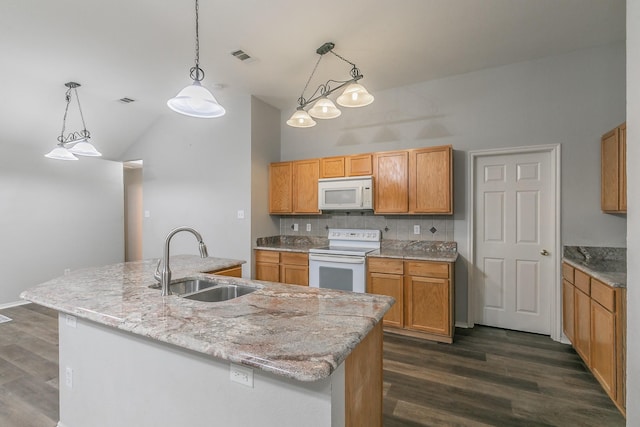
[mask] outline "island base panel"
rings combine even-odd
[[[304,426],[332,427],[345,425],[345,364],[340,365],[330,377],[313,382],[303,382],[253,369],[254,388],[230,381],[230,363],[78,318],[75,323],[66,321],[66,314],[59,317],[60,361],[60,427],[111,427],[115,426],[162,427],[188,426],[193,427],[210,427],[215,419],[215,425],[234,426]]]

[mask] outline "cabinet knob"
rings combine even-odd
[[[549,254],[549,253],[546,249],[542,249],[540,252],[540,254],[544,256],[548,256]]]

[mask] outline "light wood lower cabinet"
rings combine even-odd
[[[563,330],[573,346],[621,412],[625,415],[626,351],[626,289],[611,287],[564,262],[563,267]]]
[[[398,333],[450,343],[453,341],[454,325],[452,264],[443,262],[419,261],[404,261],[399,259],[381,258],[368,258],[368,275],[367,292],[395,297],[396,303],[383,319],[383,325]]]
[[[308,286],[308,277],[309,273],[308,266],[308,254],[296,252],[282,251],[255,250],[255,279],[269,281]]]
[[[227,269],[209,272],[213,274],[228,276],[233,277],[238,277],[238,278],[242,277],[242,267],[239,265]]]

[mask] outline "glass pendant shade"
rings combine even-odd
[[[217,101],[211,92],[201,85],[199,81],[194,80],[193,84],[186,87],[182,90],[173,98],[166,102],[168,106],[174,111],[181,114],[193,117],[202,118],[214,118],[223,116],[226,111]]]
[[[80,160],[67,149],[59,144],[52,150],[44,156],[51,159],[64,160]]]
[[[316,123],[306,111],[301,108],[299,108],[291,117],[286,123],[288,125],[293,127],[304,128],[312,127],[316,125]]]
[[[339,117],[341,114],[341,112],[329,98],[323,97],[318,100],[309,111],[309,115],[315,118],[322,119],[331,119]]]
[[[352,83],[346,87],[342,95],[338,97],[336,101],[340,106],[352,108],[365,106],[371,104],[375,98],[361,85],[356,83]]]
[[[69,152],[73,154],[78,155],[92,157],[99,157],[103,155],[86,139],[83,139],[76,143],[73,147],[68,149]]]

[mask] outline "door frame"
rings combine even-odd
[[[491,156],[522,154],[540,152],[548,152],[550,156],[552,185],[555,191],[555,198],[552,197],[554,216],[554,237],[555,241],[552,248],[558,256],[553,266],[553,274],[554,280],[551,285],[550,292],[550,337],[556,341],[561,341],[562,335],[562,310],[561,295],[562,289],[560,276],[562,257],[561,224],[561,144],[555,144],[478,150],[468,152],[469,166],[468,186],[469,192],[468,202],[469,210],[468,233],[468,251],[470,264],[467,280],[468,309],[467,318],[469,327],[473,327],[476,321],[474,284],[475,274],[475,220],[476,184],[475,179],[476,167],[475,163],[477,158]]]

